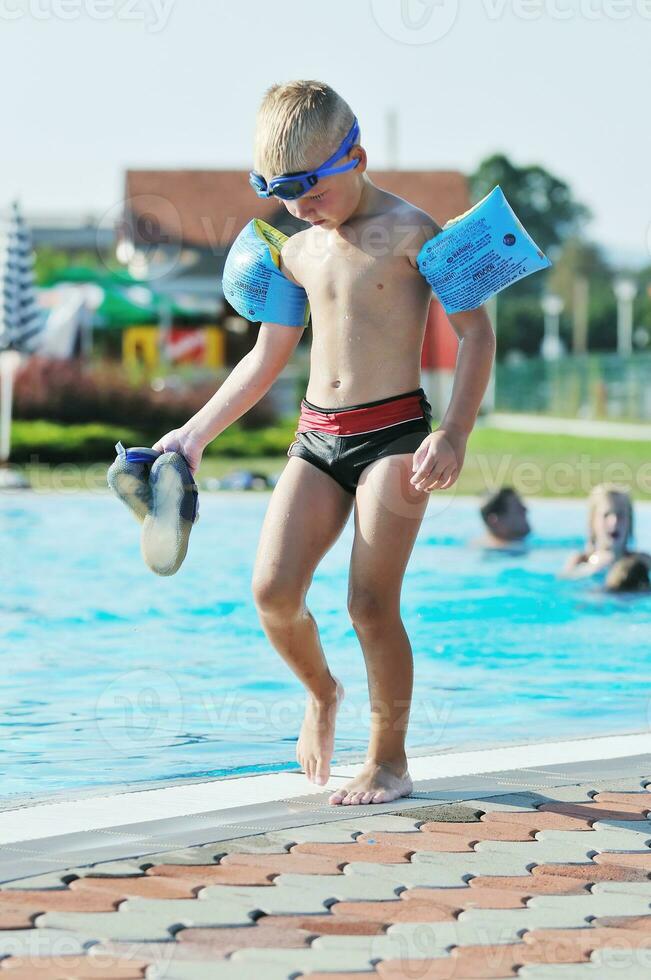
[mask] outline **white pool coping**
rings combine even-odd
[[[307,796],[328,794],[360,770],[360,764],[334,766],[327,787],[312,785],[301,772],[284,772],[223,779],[141,790],[129,791],[22,807],[0,813],[0,846],[24,841],[44,840],[66,834],[100,830],[126,824],[133,825],[155,820],[183,817],[278,801],[290,804]],[[612,759],[651,753],[651,733],[640,733],[491,747],[486,749],[417,756],[410,758],[410,771],[418,793],[418,781],[520,769]]]

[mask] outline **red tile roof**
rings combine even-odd
[[[127,170],[125,182],[125,211],[131,216],[135,239],[152,244],[167,240],[191,246],[215,249],[229,245],[243,226],[256,215],[272,222],[280,211],[285,215],[284,206],[275,201],[257,198],[249,185],[247,172],[239,170]],[[441,224],[468,209],[471,203],[466,178],[457,171],[373,171],[369,174],[377,185],[406,199],[429,213]]]

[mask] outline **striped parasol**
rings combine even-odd
[[[19,208],[18,202],[14,200],[8,220],[0,237],[0,468],[0,489],[24,486],[25,482],[21,474],[14,473],[5,466],[9,459],[11,443],[11,425],[14,377],[22,356],[35,353],[39,346],[48,313],[38,307],[34,283],[33,258],[31,235]]]
[[[34,262],[30,231],[20,211],[18,201],[13,201],[11,212],[0,242],[0,278],[2,297],[2,306],[0,310],[0,350],[13,350],[23,353],[34,353],[39,345],[39,340],[48,314],[37,305],[33,267]]]

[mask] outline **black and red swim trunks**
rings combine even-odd
[[[340,407],[336,409],[319,407],[302,398],[296,438],[288,449],[287,456],[297,456],[306,460],[328,474],[347,491],[354,495],[362,471],[372,462],[382,457],[404,453],[413,453],[432,430],[432,408],[422,388],[358,405]]]

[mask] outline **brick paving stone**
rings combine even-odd
[[[143,875],[137,878],[90,878],[78,879],[70,884],[69,889],[71,893],[78,895],[80,899],[92,902],[104,896],[116,902],[132,897],[178,899],[195,897],[195,887],[186,880],[167,877]],[[94,911],[88,907],[85,911]]]
[[[433,860],[419,862],[416,854],[410,864],[391,865],[362,863],[350,863],[344,870],[344,879],[353,877],[358,883],[362,880],[368,883],[366,887],[370,887],[370,881],[390,883],[393,889],[418,886],[435,887],[460,886],[464,884],[464,876],[468,874],[467,862],[474,858],[473,853],[460,855],[454,854],[426,855]],[[356,898],[379,899],[396,897],[395,893],[390,895],[370,894],[362,896],[348,896],[352,899]],[[457,863],[458,858],[465,858],[464,863]]]
[[[532,964],[522,967],[518,972],[517,976],[526,980],[648,980],[648,975],[641,971],[625,968],[625,978],[621,969],[608,970],[593,962],[573,965],[564,965]]]
[[[452,901],[438,903],[433,899],[420,901],[411,901],[407,903],[399,899],[394,901],[389,900],[377,902],[338,902],[331,906],[331,911],[334,918],[340,919],[352,917],[364,917],[369,921],[381,922],[388,925],[403,921],[414,922],[445,921],[455,921],[454,909],[461,908]],[[437,894],[442,890],[436,889]]]
[[[66,885],[66,881],[77,876],[65,871],[51,872],[40,875],[17,879],[12,881],[3,883],[0,887],[0,895],[5,891],[33,889],[63,889]]]
[[[642,930],[634,930],[622,928],[595,927],[591,926],[585,928],[563,929],[535,929],[523,935],[523,941],[528,944],[538,945],[544,943],[554,947],[579,950],[586,955],[599,948],[646,948],[651,949],[651,936]]]
[[[386,961],[377,966],[379,975],[385,980],[402,980],[406,977],[412,976],[427,980],[450,980],[478,978],[501,978],[507,976],[514,976],[518,967],[528,962],[575,963],[580,955],[571,950],[548,948],[543,942],[527,946],[521,943],[459,947],[452,949],[448,960],[443,959],[424,964],[419,960]]]
[[[554,875],[530,874],[515,876],[491,876],[479,875],[468,880],[469,887],[477,889],[511,889],[532,895],[545,894],[581,894],[586,892],[587,888],[586,883],[565,877]]]
[[[527,829],[532,834],[543,830],[580,831],[588,831],[592,830],[591,823],[588,819],[549,812],[541,812],[537,810],[523,812],[503,811],[495,811],[485,814],[482,818],[482,823],[493,824],[502,824],[517,825]]]
[[[620,980],[623,974],[629,980],[632,971],[645,970],[645,980],[651,976],[651,952],[647,949],[636,948],[627,950],[616,947],[604,947],[593,951],[590,958],[595,964],[600,965],[600,969],[605,973],[606,969],[619,971]]]
[[[102,939],[140,941],[169,939],[172,930],[181,925],[192,925],[233,926],[250,924],[249,908],[231,898],[225,901],[205,901],[201,899],[149,899],[135,898],[124,900],[117,912],[97,913],[76,913],[56,912],[46,913],[37,920],[37,926],[58,929],[71,929],[95,936],[96,940]],[[252,903],[251,911],[256,907]]]
[[[465,801],[471,805],[475,805],[484,812],[499,811],[505,811],[522,812],[528,810],[533,810],[542,803],[550,801],[550,797],[544,793],[528,792],[513,793],[489,796],[471,801]]]
[[[409,863],[409,858],[412,852],[409,847],[398,845],[389,845],[364,843],[360,844],[356,842],[341,844],[337,844],[318,842],[303,842],[293,846],[289,853],[332,857],[340,864],[346,864],[352,862],[368,862],[388,864],[394,864]]]
[[[301,974],[301,980],[366,980],[366,978],[375,977],[379,976],[376,971],[367,972],[354,971],[356,972],[312,972]]]
[[[651,821],[647,820],[634,820],[626,821],[606,819],[605,821],[600,819],[593,822],[593,830],[602,832],[607,831],[620,831],[631,833],[635,832],[639,834],[641,839],[649,840],[651,837]]]
[[[409,832],[417,829],[416,821],[403,817],[398,817],[388,814],[375,816],[353,816],[349,819],[334,821],[275,831],[269,835],[276,839],[293,844],[313,842],[326,843],[351,843],[359,833],[367,831],[394,831]]]
[[[354,874],[330,875],[302,875],[284,874],[278,877],[273,887],[254,887],[208,886],[201,894],[201,899],[211,900],[222,903],[225,909],[236,900],[238,907],[246,907],[252,911],[257,909],[268,914],[323,913],[328,903],[334,900],[375,900],[394,899],[399,882],[392,882],[389,876],[380,873],[372,875]],[[360,865],[361,868],[368,867],[376,868],[381,866]]]
[[[112,941],[108,940],[100,942],[90,948],[87,955],[91,958],[97,958],[98,962],[118,962],[124,960],[128,962],[136,960],[146,960],[149,964],[162,966],[174,961],[201,961],[210,957],[210,949],[202,949],[199,944],[181,943],[171,938],[165,941],[129,942]]]
[[[556,876],[569,877],[588,882],[615,881],[642,881],[649,880],[647,872],[633,867],[618,866],[614,865],[603,867],[591,861],[586,863],[552,864],[544,864],[534,867],[531,872],[534,877],[540,874],[545,875],[552,874]]]
[[[622,805],[626,805],[634,807],[639,807],[640,812],[651,812],[651,793],[642,791],[629,793],[601,791],[595,797],[596,802]]]
[[[36,963],[32,958],[12,957],[0,962],[0,974],[15,980],[66,980],[70,978],[77,980],[137,980],[144,977],[148,961],[138,961],[102,964],[88,956],[71,956],[44,957]]]
[[[487,857],[494,854],[498,868],[501,861],[519,864],[525,870],[530,866],[548,863],[570,863],[576,861],[587,861],[596,848],[587,842],[594,839],[595,834],[580,833],[576,835],[584,840],[583,845],[561,839],[543,840],[535,840],[528,842],[480,841],[475,846],[475,853]],[[563,834],[564,832],[547,831],[542,833],[556,833]],[[505,866],[502,873],[509,874]],[[422,854],[421,859],[426,857]]]
[[[0,932],[4,930],[13,930],[31,928],[33,924],[33,919],[37,912],[33,909],[26,908],[22,909],[0,908]]]
[[[544,843],[561,845],[565,848],[575,846],[588,853],[593,853],[603,850],[615,851],[620,850],[645,850],[647,840],[651,840],[647,833],[643,834],[636,830],[616,828],[600,829],[596,827],[590,833],[567,831],[546,830],[539,832],[536,836],[536,840]]]
[[[330,915],[286,915],[284,916],[261,916],[253,926],[236,929],[191,928],[180,930],[176,935],[177,941],[183,944],[197,944],[212,948],[234,950],[240,948],[279,948],[290,946],[298,948],[307,946],[312,940],[321,935],[374,935],[384,932],[384,924],[350,916],[337,919]]]
[[[295,846],[290,852],[273,855],[229,854],[222,858],[219,866],[227,868],[238,867],[245,867],[258,869],[268,875],[275,875],[283,873],[310,874],[341,874],[340,868],[345,863],[333,856],[301,851],[302,847],[328,847],[332,845],[309,844]]]
[[[332,912],[340,903],[335,903],[331,908],[330,912],[324,915],[294,916],[262,916],[257,921],[257,925],[267,922],[282,926],[288,923],[288,919],[296,927],[304,929],[316,935],[340,934],[345,935],[369,935],[380,934],[385,931],[386,924],[379,918],[375,919],[371,916],[352,914],[335,916]],[[361,905],[365,903],[350,903],[354,905]],[[374,905],[383,903],[368,903]]]
[[[148,858],[136,858],[126,860],[102,862],[79,868],[69,870],[79,877],[101,877],[108,876],[113,877],[142,875],[142,865]]]
[[[599,803],[592,800],[588,803],[576,803],[553,802],[542,804],[538,809],[542,812],[552,812],[591,819],[629,821],[629,820],[640,821],[640,816],[639,808],[622,805],[614,806],[610,803]]]
[[[0,932],[0,956],[27,956],[32,957],[50,955],[73,955],[83,953],[87,947],[97,941],[92,932],[88,933],[76,932],[74,923],[68,928],[37,928],[14,930],[8,930]]]
[[[100,913],[66,912],[49,912],[39,917],[36,932],[47,932],[61,934],[61,930],[69,930],[69,936],[76,930],[87,936],[92,936],[94,941],[107,939],[137,941],[160,940],[170,940],[169,927],[179,922],[177,918],[171,918],[164,913],[133,916],[125,914],[121,911]]]
[[[446,822],[477,822],[481,812],[479,808],[465,803],[458,804],[442,804],[418,807],[405,811],[401,811],[399,815],[410,818],[416,821],[431,821],[439,823]]]
[[[357,844],[371,838],[388,843],[397,843],[397,838],[405,838],[404,844],[411,842],[414,850],[430,849],[443,850],[452,849],[455,840],[468,843],[484,839],[519,841],[527,841],[532,839],[532,833],[515,825],[497,824],[488,824],[481,822],[469,823],[441,823],[429,822],[422,825],[420,831],[410,834],[364,834],[357,838]]]
[[[235,952],[229,961],[234,965],[254,964],[258,972],[256,980],[260,980],[260,973],[264,972],[264,979],[268,980],[268,966],[282,966],[287,970],[286,977],[294,977],[298,973],[320,970],[339,971],[369,970],[372,966],[365,948],[315,948],[315,944],[325,941],[317,938],[309,949],[301,950],[267,950],[245,949]],[[340,943],[346,940],[350,942],[364,937],[324,937],[330,940],[336,939]],[[376,941],[380,941],[386,937],[371,937]],[[240,976],[233,975],[234,980],[240,980]]]
[[[426,866],[451,879],[455,873],[460,877],[459,884],[471,875],[525,875],[529,867],[538,862],[529,852],[525,853],[514,849],[544,846],[533,840],[531,843],[479,842],[473,852],[462,854],[437,854],[426,852],[417,852],[412,855],[411,868],[419,868]],[[432,884],[443,886],[456,883],[451,880],[432,880]],[[405,884],[410,883],[406,877]]]
[[[594,863],[605,866],[612,866],[638,868],[651,874],[651,850],[644,851],[620,852],[602,852],[592,857]]]
[[[150,968],[147,972],[147,980],[260,980],[262,972],[265,980],[287,980],[297,974],[284,962],[271,962],[268,957],[262,964],[256,961],[251,963],[243,961],[209,961],[201,963],[172,961],[159,967]]]
[[[212,845],[212,848],[223,850],[227,853],[274,854],[283,854],[286,850],[286,842],[277,839],[273,832],[221,841]]]
[[[537,896],[529,900],[527,909],[535,912],[554,911],[561,910],[566,912],[569,920],[564,924],[569,927],[579,923],[580,917],[587,918],[609,915],[648,915],[651,904],[649,897],[620,892],[593,892],[578,896],[553,896],[549,895]],[[560,922],[557,927],[565,925]]]
[[[427,902],[457,909],[474,908],[488,908],[499,909],[524,907],[525,900],[530,894],[524,887],[520,893],[514,889],[479,888],[471,889],[468,885],[460,888],[420,888],[408,889],[400,894],[400,900],[409,904]]]
[[[190,943],[199,944],[206,948],[210,948],[211,953],[225,957],[238,950],[249,948],[269,948],[273,949],[290,948],[307,948],[311,939],[318,934],[288,923],[278,926],[273,921],[267,924],[252,924],[245,926],[230,928],[192,928],[180,930],[176,935],[177,941],[185,944]],[[289,916],[281,918],[293,920],[298,917]]]
[[[213,844],[174,850],[161,851],[144,855],[141,861],[143,871],[150,866],[164,863],[172,865],[186,866],[210,864],[219,860],[226,852],[224,848],[217,844]]]
[[[38,890],[16,891],[0,895],[0,915],[5,911],[15,911],[19,909],[30,910],[32,915],[43,913],[47,911],[65,911],[98,912],[111,911],[115,910],[118,899],[109,895],[89,890],[84,894],[73,892],[68,888],[57,890]]]
[[[453,947],[466,945],[514,943],[518,941],[518,930],[522,928],[521,920],[504,922],[493,919],[485,922],[478,928],[476,924],[453,921],[418,923],[397,923],[389,926],[386,934],[368,937],[346,937],[320,936],[312,942],[312,949],[340,951],[342,968],[350,969],[345,957],[352,951],[365,952],[371,963],[389,959],[423,959],[447,957]]]
[[[488,942],[514,941],[526,930],[537,928],[560,928],[585,926],[587,917],[592,914],[587,906],[572,906],[564,903],[583,900],[583,896],[575,897],[564,896],[556,897],[545,896],[530,900],[526,908],[511,910],[470,909],[460,913],[457,922],[460,926],[464,926],[468,937],[464,942],[476,945]],[[534,904],[543,900],[549,904],[542,906]],[[587,900],[593,896],[587,895]]]
[[[420,852],[441,853],[466,853],[473,851],[473,844],[478,838],[470,832],[467,836],[454,832],[433,833],[416,832],[412,834],[400,834],[400,838],[405,838],[401,845],[412,853]],[[377,835],[367,834],[358,838],[356,843],[374,846],[376,841],[379,846],[393,846],[393,840],[399,835]]]
[[[651,932],[651,914],[643,916],[608,916],[598,917],[591,923],[595,926],[614,928],[635,929]]]
[[[184,880],[192,889],[214,884],[241,886],[270,886],[274,875],[253,867],[253,868],[212,864],[214,865],[156,865],[146,871],[147,876],[159,876],[169,879]]]
[[[645,899],[651,903],[651,882],[648,881],[638,882],[602,881],[593,884],[591,890],[593,894],[605,893],[634,895]]]

